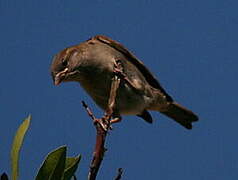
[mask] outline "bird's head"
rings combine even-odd
[[[80,76],[79,66],[80,61],[79,52],[76,48],[66,48],[55,56],[51,65],[51,74],[55,85],[59,85],[61,82],[76,81],[81,81],[79,80]]]

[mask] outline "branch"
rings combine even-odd
[[[106,150],[107,149],[103,146],[105,145],[105,141],[108,131],[110,128],[110,122],[113,112],[115,105],[116,94],[120,83],[120,79],[118,75],[115,73],[113,78],[112,81],[109,99],[108,102],[108,107],[103,117],[99,119],[96,119],[92,112],[84,101],[82,101],[83,106],[86,110],[89,116],[90,116],[94,123],[94,125],[96,129],[96,142],[95,146],[92,160],[90,166],[90,168],[88,176],[88,180],[95,180],[102,161]],[[116,63],[115,66],[121,68],[121,66]],[[121,169],[120,171],[120,178],[121,176]]]
[[[89,116],[90,116],[94,123],[94,125],[96,129],[97,134],[96,137],[96,142],[93,155],[93,158],[91,162],[90,169],[88,176],[88,180],[95,180],[100,166],[104,156],[104,153],[106,149],[104,148],[105,140],[107,134],[107,130],[106,132],[100,123],[99,124],[100,119],[96,119],[92,112],[88,106],[83,100],[82,102],[83,106],[86,110]]]

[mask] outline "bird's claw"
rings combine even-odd
[[[112,130],[113,129],[111,125],[109,124],[111,123],[106,122],[105,118],[99,118],[101,119],[96,119],[94,120],[94,124],[97,124],[98,123],[104,131]]]
[[[130,86],[136,90],[137,89],[135,85],[133,83],[127,76],[123,71],[123,69],[122,64],[120,60],[118,60],[114,62],[114,68],[113,73],[121,79],[128,83]]]

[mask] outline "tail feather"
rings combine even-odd
[[[188,129],[192,129],[192,122],[198,121],[198,116],[193,113],[193,112],[178,104],[174,102],[172,102],[165,111],[162,111],[160,112],[167,116],[175,120],[175,121],[183,126]]]

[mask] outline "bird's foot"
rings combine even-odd
[[[117,117],[113,118],[110,122],[110,124],[121,122],[122,118],[120,117]]]
[[[122,65],[121,60],[115,60],[114,65],[114,69],[113,70],[114,74],[121,78],[121,79],[125,79],[126,76],[124,72],[123,73],[123,69]]]
[[[93,120],[95,121],[93,122],[95,123],[99,123],[101,127],[102,127],[104,131],[112,130],[113,129],[112,124],[121,122],[122,119],[121,116],[117,117],[114,118],[109,121],[106,119],[108,119],[106,115],[102,118]]]
[[[103,130],[107,132],[108,130],[112,130],[112,127],[110,121],[107,121],[105,117],[105,116],[101,118],[94,119],[94,124],[98,123],[102,128]]]
[[[123,71],[123,69],[122,65],[121,60],[116,60],[114,64],[114,71],[113,71],[115,75],[119,77],[121,79],[127,82],[132,88],[137,89],[133,83],[133,82],[130,81],[127,76]]]

